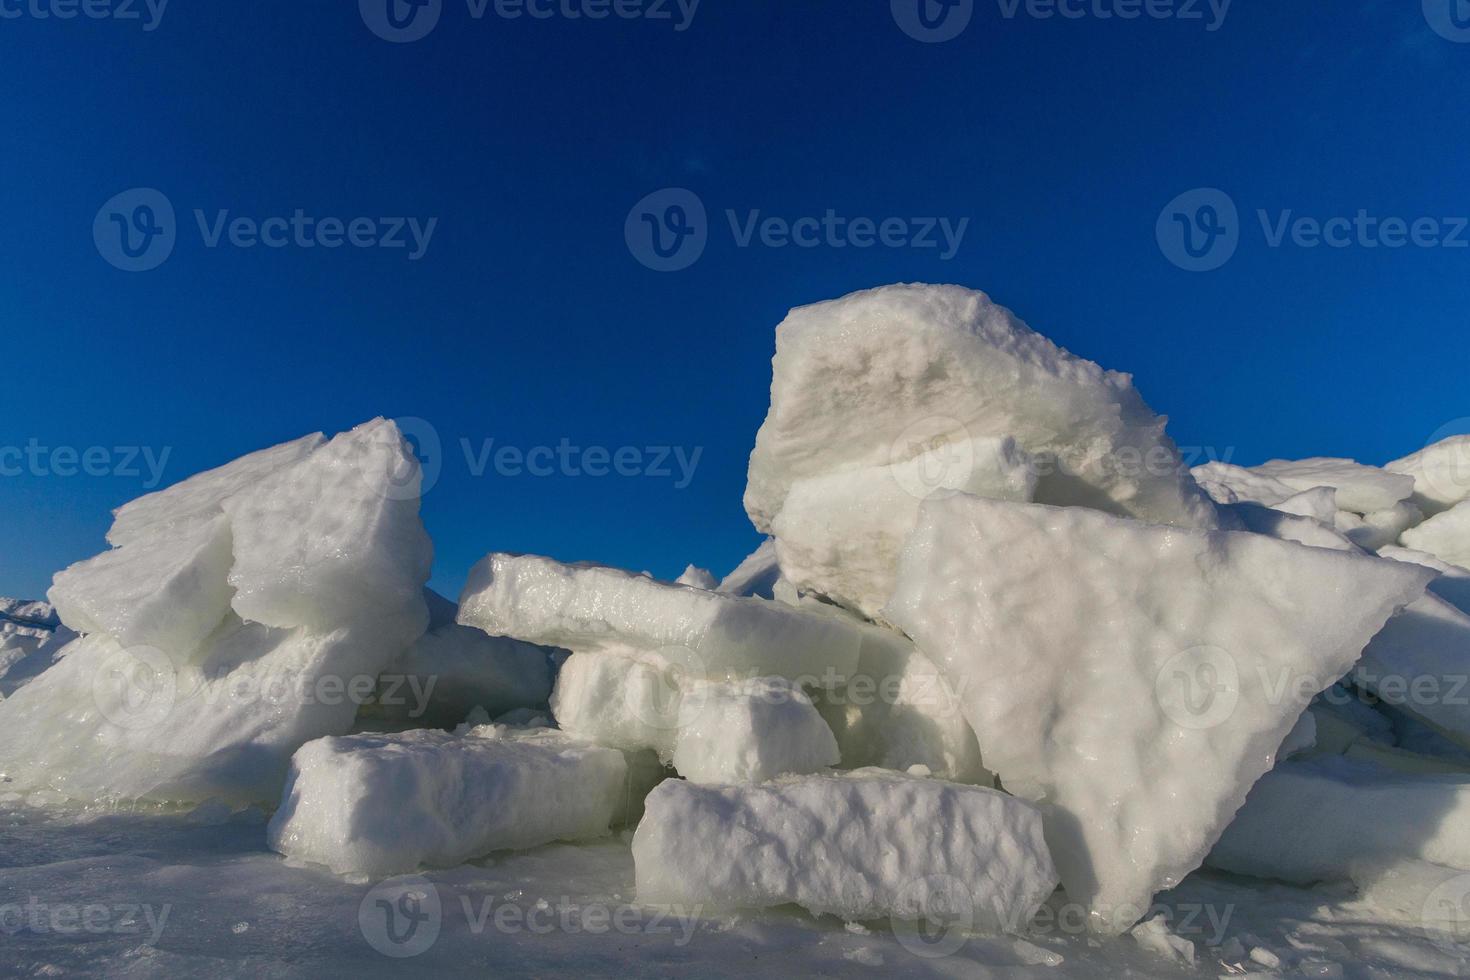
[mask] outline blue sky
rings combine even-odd
[[[7,359],[0,412],[0,594],[39,596],[57,568],[101,550],[111,508],[149,489],[148,449],[165,485],[258,447],[382,415],[423,419],[440,442],[440,474],[423,507],[437,551],[434,585],[454,595],[470,565],[488,550],[531,551],[676,575],[688,561],[725,572],[759,541],[740,507],[747,456],[767,404],[774,327],[790,307],[893,281],[955,282],[983,289],[1070,350],[1132,374],[1179,443],[1245,462],[1321,453],[1383,463],[1470,417],[1464,346],[1470,282],[1468,183],[1470,32],[1430,2],[1284,3],[1155,3],[1167,16],[1120,17],[1129,0],[1070,0],[1065,18],[1044,4],[986,0],[927,10],[943,41],[923,41],[916,0],[704,0],[695,7],[622,0],[623,14],[593,20],[599,0],[537,0],[533,18],[514,0],[439,0],[437,23],[393,0],[414,41],[388,42],[385,0],[307,4],[136,3],[64,20],[67,0],[0,0],[0,53],[11,86],[0,110],[5,179],[0,182],[0,313]],[[1165,205],[1195,188],[1218,188],[1236,210],[1230,258],[1206,273],[1179,268]],[[704,212],[702,253],[678,271],[656,271],[635,207],[673,222],[667,188],[687,189]],[[113,213],[135,238],[173,246],[155,269],[123,271]],[[783,246],[779,227],[743,234],[772,216],[809,231],[830,212],[842,231]],[[140,237],[166,216],[138,210],[137,188],[155,188],[173,210],[172,237]],[[1314,245],[1311,225],[1362,214],[1369,232],[1332,225],[1341,247]],[[1208,231],[1198,195],[1179,207],[1184,229]],[[1418,243],[1389,248],[1394,219],[1417,226]],[[893,234],[864,248],[863,218]],[[947,249],[938,218],[964,233]]]

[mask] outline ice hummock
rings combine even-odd
[[[1144,524],[1081,508],[1059,508],[958,496],[926,503],[904,553],[897,594],[887,611],[956,685],[986,762],[1010,793],[1045,803],[1048,840],[1069,897],[1090,907],[1092,927],[1107,932],[1125,926],[1118,909],[1146,909],[1152,896],[1197,868],[1257,778],[1272,767],[1275,754],[1312,696],[1347,673],[1370,638],[1394,613],[1421,596],[1432,575],[1427,570],[1360,555],[1306,547],[1247,532],[1206,532]]]

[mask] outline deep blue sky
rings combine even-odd
[[[747,456],[766,408],[774,327],[790,307],[897,280],[951,281],[984,289],[1068,349],[1133,375],[1178,441],[1249,462],[1323,453],[1386,462],[1470,411],[1466,348],[1470,248],[1268,248],[1254,212],[1444,218],[1470,214],[1470,47],[1432,32],[1416,0],[1298,3],[1238,0],[1215,32],[1199,21],[1004,18],[999,0],[978,0],[968,29],[947,43],[919,43],[898,28],[888,0],[704,0],[686,31],[667,21],[471,18],[465,0],[445,0],[439,25],[421,41],[392,45],[371,33],[354,2],[171,3],[153,32],[132,21],[37,19],[33,0],[0,0],[0,58],[8,85],[0,107],[0,319],[4,332],[0,446],[170,448],[164,483],[315,428],[333,432],[379,414],[428,419],[443,441],[443,474],[423,506],[438,551],[434,585],[455,595],[469,566],[488,550],[530,551],[675,575],[690,561],[723,573],[759,541],[740,507]],[[144,491],[145,476],[46,476],[22,470],[0,478],[0,594],[40,596],[54,570],[102,549],[110,509]],[[970,219],[961,249],[947,262],[933,249],[737,248],[723,212]],[[236,216],[438,217],[427,253],[414,263],[400,250],[205,247],[193,209]],[[660,477],[472,476],[461,448],[495,446],[703,447],[691,484]],[[1169,199],[1198,186],[1223,188],[1240,207],[1242,240],[1235,258],[1214,273],[1186,273],[1163,257],[1154,226]],[[624,223],[635,201],[666,186],[692,189],[710,211],[709,248],[690,269],[665,274],[643,267],[624,243]],[[109,197],[134,187],[158,188],[178,211],[175,251],[153,272],[123,273],[98,255],[92,222]]]

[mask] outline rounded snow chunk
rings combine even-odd
[[[327,630],[345,622],[370,623],[408,643],[424,631],[429,617],[422,592],[432,561],[432,545],[419,519],[419,464],[392,420],[376,419],[338,436],[296,464],[280,470],[224,501],[234,539],[234,564],[228,579],[236,591],[231,605],[242,618],[272,626]]]
[[[861,770],[851,773],[792,777],[757,785],[702,786],[683,780],[666,780],[649,795],[632,846],[640,902],[738,908],[762,908],[794,903],[816,914],[832,913],[852,922],[894,916],[896,927],[921,918],[976,931],[1021,931],[1056,886],[1056,874],[1043,837],[1041,815],[1028,804],[998,792],[880,770]]]

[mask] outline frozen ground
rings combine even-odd
[[[1195,965],[1172,962],[1129,936],[1103,941],[1078,934],[1065,912],[1043,911],[1024,938],[933,934],[928,956],[910,950],[919,940],[901,923],[877,922],[856,926],[790,909],[742,913],[660,910],[633,904],[634,869],[627,835],[591,845],[553,845],[423,875],[437,894],[439,911],[410,935],[404,919],[395,920],[402,947],[386,939],[386,914],[375,902],[395,892],[339,878],[319,868],[293,867],[266,847],[266,818],[256,810],[229,815],[206,806],[188,814],[115,814],[86,817],[11,800],[0,806],[0,976],[38,977],[89,974],[122,977],[290,977],[412,975],[421,976],[745,976],[757,971],[796,976],[1035,977],[1199,977],[1259,975],[1361,978],[1456,977],[1470,975],[1470,952],[1407,917],[1362,907],[1349,888],[1310,890],[1199,873],[1157,901],[1174,913],[1177,932],[1197,945]],[[414,953],[437,923],[437,938],[411,958],[388,956],[373,946]],[[1274,969],[1248,958],[1255,947],[1261,960],[1279,959]]]

